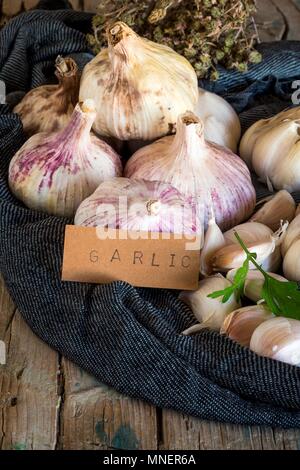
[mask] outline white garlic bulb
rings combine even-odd
[[[290,247],[293,243],[295,241],[299,238],[300,238],[300,214],[298,214],[291,222],[289,225],[282,243],[281,248],[282,255],[285,256],[285,255]]]
[[[55,133],[39,133],[30,138],[17,153],[11,161],[9,169],[9,181],[10,187],[15,196],[22,201],[30,208],[43,211],[53,215],[72,217],[80,203],[93,192],[102,181],[120,175],[122,171],[122,167],[120,158],[111,147],[90,133],[91,127],[96,115],[93,101],[87,100],[82,104],[75,107],[70,121],[64,129]]]
[[[177,116],[188,109],[195,109],[198,97],[198,89],[196,73],[188,61],[170,48],[139,37],[135,32],[122,22],[118,22],[108,27],[107,33],[108,39],[108,49],[103,49],[91,62],[87,64],[83,72],[80,89],[80,99],[95,98],[97,110],[97,116],[93,128],[99,135],[116,137],[121,140],[153,140],[174,131],[176,123]]]
[[[256,303],[262,300],[262,291],[265,280],[265,278],[261,272],[257,270],[253,269],[253,270],[248,271],[246,279],[244,285],[244,294],[247,298]],[[233,269],[227,272],[226,278],[231,282],[233,282],[234,277],[238,269]],[[279,274],[269,272],[268,274],[272,277],[279,281],[283,282],[287,282],[287,279],[282,276],[278,275]]]
[[[209,277],[200,281],[198,289],[194,292],[186,291],[181,292],[179,298],[191,308],[196,318],[200,323],[200,325],[195,325],[183,332],[183,334],[188,334],[193,333],[203,328],[209,328],[213,330],[219,331],[223,323],[225,316],[240,306],[240,304],[236,299],[235,295],[233,294],[226,303],[222,303],[221,298],[215,299],[208,297],[208,295],[216,291],[222,290],[231,285],[229,281],[220,274],[215,276]]]
[[[283,239],[286,229],[286,223],[280,230],[275,233],[268,227],[258,222],[248,222],[239,225],[224,233],[225,246],[216,251],[210,260],[214,271],[219,271],[226,272],[232,269],[238,268],[242,265],[246,258],[246,254],[238,242],[234,234],[237,233],[250,251],[256,253],[257,257],[256,259],[257,263],[262,265],[263,269],[267,271],[275,272],[280,268],[281,261],[280,245]],[[256,269],[255,265],[250,262],[250,269]]]
[[[44,85],[34,88],[26,94],[14,109],[15,113],[19,114],[22,121],[24,132],[28,137],[41,132],[56,132],[65,127],[70,120],[71,116],[78,101],[80,75],[76,62],[71,58],[64,58],[58,56],[55,63],[56,69],[55,74],[59,82],[57,85]]]
[[[274,232],[279,229],[282,221],[284,220],[290,222],[294,219],[295,215],[296,208],[296,204],[293,198],[290,193],[285,190],[281,190],[274,195],[270,198],[267,198],[267,200],[249,220],[250,221],[263,223],[273,230]]]
[[[180,192],[168,184],[159,182],[132,180],[125,178],[114,178],[101,184],[91,196],[82,202],[76,213],[75,224],[90,227],[98,227],[136,231],[174,233],[186,235],[192,235],[201,234],[201,228],[196,219],[195,209],[188,205]]]
[[[264,305],[255,305],[253,306],[248,306],[235,310],[225,317],[220,333],[225,334],[238,343],[243,346],[249,346],[252,335],[255,330],[260,324],[273,317],[272,312]]]
[[[203,222],[206,230],[208,222],[213,212],[217,224],[222,230],[227,229],[244,220],[252,214],[255,205],[256,197],[248,169],[242,160],[228,149],[204,140],[204,129],[202,121],[190,111],[178,117],[176,136],[167,136],[137,151],[129,160],[125,168],[125,176],[132,178],[164,181],[171,184],[190,200],[194,202],[197,206],[199,217]]]
[[[199,88],[199,97],[195,113],[204,123],[204,131],[205,139],[228,148],[236,153],[241,134],[241,127],[239,118],[235,111],[229,103],[217,94]]]
[[[282,317],[275,317],[260,324],[255,330],[251,338],[250,345],[250,349],[260,355],[268,357],[296,366],[300,366],[300,321],[293,319]]]
[[[296,107],[282,112],[270,119],[264,119],[257,122],[247,130],[241,141],[240,148],[240,155],[264,182],[277,189],[285,189],[290,192],[296,191],[300,190],[300,117],[300,107]]]

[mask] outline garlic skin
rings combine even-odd
[[[275,317],[264,322],[256,328],[251,338],[250,345],[250,349],[259,355],[267,357],[296,366],[300,366],[300,321],[283,317]]]
[[[262,223],[268,226],[271,230],[275,231],[279,229],[282,221],[284,220],[290,222],[294,219],[296,210],[296,204],[293,197],[285,190],[281,190],[272,197],[267,200],[263,205],[248,221],[258,222]]]
[[[204,133],[205,139],[224,147],[229,148],[232,152],[236,153],[241,134],[241,127],[239,118],[235,111],[229,103],[217,94],[209,92],[199,87],[199,95],[195,113],[204,123]]]
[[[195,332],[195,326],[197,330],[203,328],[208,328],[214,330],[219,331],[226,315],[240,307],[240,303],[236,299],[234,293],[226,303],[222,303],[221,298],[215,299],[209,298],[208,295],[216,291],[222,290],[231,285],[231,283],[220,274],[202,280],[199,282],[199,286],[197,290],[193,292],[187,291],[180,292],[179,298],[191,308],[196,318],[200,323],[200,325],[195,325],[181,333],[185,335]]]
[[[84,200],[77,210],[75,218],[75,225],[104,228],[121,229],[132,231],[175,233],[186,235],[196,235],[201,228],[197,222],[195,208],[187,205],[185,198],[171,185],[159,182],[141,181],[119,177],[103,182],[90,197]]]
[[[286,278],[292,281],[300,282],[300,217],[299,213],[292,221],[289,225],[281,247],[281,251],[283,258],[283,271]]]
[[[288,249],[284,257],[283,262],[283,270],[285,277],[291,281],[296,281],[296,282],[300,281],[300,238],[296,239]]]
[[[44,85],[31,90],[14,109],[14,113],[18,114],[22,120],[24,132],[28,137],[41,132],[46,132],[50,133],[55,132],[65,127],[69,121],[76,105],[78,101],[80,76],[76,62],[70,58],[64,58],[58,56],[55,63],[56,69],[55,75],[58,77],[59,85]]]
[[[241,141],[240,148],[240,155],[256,173],[262,181],[277,189],[285,189],[290,192],[297,191],[300,189],[300,141],[299,137],[300,133],[300,107],[296,107],[282,112],[270,119],[260,120],[248,129]]]
[[[264,305],[255,305],[253,306],[248,306],[235,310],[225,317],[220,333],[225,334],[233,340],[237,342],[242,346],[249,346],[250,344],[251,338],[254,332],[259,325],[273,317],[272,312]]]
[[[24,203],[27,207],[45,212],[52,215],[72,217],[80,203],[93,192],[102,181],[121,174],[122,168],[120,157],[105,143],[90,133],[91,127],[96,115],[93,101],[88,100],[81,105],[76,106],[69,123],[63,130],[56,133],[39,133],[29,139],[11,160],[9,170],[9,182],[10,188],[14,195]]]
[[[264,276],[260,271],[253,269],[248,272],[245,282],[244,287],[244,294],[247,298],[256,303],[262,299],[262,291],[265,280]],[[282,282],[287,282],[287,279],[282,276],[278,275],[279,274],[269,272],[268,274],[275,279]],[[237,269],[233,269],[228,271],[226,277],[230,282],[233,282],[234,277],[236,273]]]
[[[204,277],[210,276],[213,272],[211,261],[214,254],[225,245],[225,239],[222,232],[216,223],[214,217],[209,220],[207,230],[205,234],[203,247],[200,253],[200,272]]]
[[[180,191],[186,197],[197,205],[199,218],[206,229],[210,218],[213,212],[217,224],[221,230],[225,230],[246,219],[252,214],[256,199],[255,191],[250,178],[250,174],[243,161],[229,150],[204,140],[204,127],[202,121],[190,111],[178,117],[176,135],[164,137],[156,142],[137,151],[129,160],[125,168],[125,176],[131,178],[154,180],[159,180],[170,183]]]
[[[246,258],[246,254],[238,242],[235,236],[236,231],[246,245],[250,252],[254,252],[258,255],[256,261],[261,265],[265,271],[275,272],[279,269],[281,262],[280,244],[282,243],[286,229],[286,225],[283,225],[282,229],[275,233],[268,227],[258,222],[247,222],[237,226],[223,234],[224,236],[226,245],[218,250],[211,259],[211,264],[214,271],[226,272],[232,269],[238,268],[242,265]],[[256,269],[252,262],[249,265],[250,269]]]
[[[153,140],[174,131],[176,123],[177,116],[189,109],[195,109],[198,97],[198,87],[196,73],[188,61],[170,48],[139,37],[131,28],[124,23],[119,21],[109,26],[107,31],[108,43],[108,48],[103,50],[84,68],[80,88],[80,100],[91,98],[95,99],[97,110],[97,116],[93,128],[99,135],[116,137],[121,140]]]

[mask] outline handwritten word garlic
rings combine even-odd
[[[278,232],[274,233],[269,227],[257,222],[247,222],[237,226],[223,234],[225,239],[225,246],[217,251],[211,259],[211,264],[214,271],[219,271],[226,272],[232,269],[239,268],[246,259],[246,254],[238,242],[235,236],[236,231],[248,248],[250,252],[255,252],[257,256],[256,261],[261,264],[264,270],[273,272],[279,269],[281,262],[280,245],[282,242],[286,229],[286,223]],[[250,262],[250,269],[255,269],[254,265]]]
[[[260,355],[264,356],[296,366],[300,366],[300,321],[282,317],[276,317],[266,321],[256,328],[251,338],[250,349]]]
[[[223,230],[231,227],[249,217],[253,211],[256,197],[248,169],[242,160],[228,149],[204,140],[204,127],[202,121],[190,111],[178,117],[176,136],[167,136],[137,151],[129,160],[125,168],[125,176],[141,179],[158,180],[168,182],[178,189],[182,194],[197,205],[199,217],[206,228],[213,211],[218,226]]]
[[[99,135],[116,137],[121,140],[153,140],[174,131],[176,123],[177,116],[188,109],[195,109],[198,97],[198,90],[196,73],[187,60],[168,47],[150,41],[140,37],[128,26],[120,21],[108,27],[107,33],[108,41],[108,48],[101,51],[91,62],[87,64],[83,72],[80,89],[80,99],[94,98],[97,106],[97,116],[93,128]]]
[[[221,97],[214,93],[209,92],[203,89],[199,88],[199,97],[195,113],[204,123],[204,130],[205,139],[228,148],[236,153],[241,134],[241,128],[239,118],[235,111],[229,103]]]
[[[265,280],[263,275],[260,271],[252,269],[247,274],[244,286],[244,294],[247,298],[256,303],[262,299],[262,291]],[[227,273],[226,278],[231,282],[233,282],[234,277],[236,273],[237,269],[233,269]],[[288,280],[283,277],[275,273],[271,273],[267,273],[272,277],[278,280],[284,282]]]
[[[241,141],[240,148],[240,155],[264,182],[277,189],[285,189],[290,192],[296,191],[300,190],[300,167],[299,163],[300,157],[300,106],[284,111],[269,119],[264,119],[257,122],[250,127],[246,132]]]
[[[63,128],[69,121],[78,100],[80,78],[77,65],[73,59],[58,57],[55,63],[56,69],[55,73],[59,81],[59,85],[45,85],[35,88],[25,95],[19,104],[14,108],[14,112],[20,115],[23,124],[24,132],[29,136],[42,132],[55,132]]]
[[[225,334],[238,343],[243,346],[249,346],[251,338],[255,330],[260,324],[273,317],[272,313],[266,306],[262,305],[256,305],[252,306],[248,306],[235,310],[225,317],[220,333]]]
[[[231,283],[220,274],[215,276],[209,277],[200,281],[198,289],[194,292],[186,291],[181,292],[179,298],[191,308],[196,318],[200,323],[191,327],[182,333],[186,335],[194,333],[204,328],[209,328],[213,330],[219,331],[223,323],[225,316],[240,306],[240,304],[236,299],[234,293],[226,303],[222,303],[219,299],[213,299],[207,296],[216,291],[222,290],[231,285]]]
[[[120,158],[108,145],[90,133],[91,127],[96,115],[93,101],[88,100],[81,104],[76,106],[69,123],[63,130],[52,134],[44,133],[37,134],[29,139],[11,160],[9,171],[9,184],[14,195],[30,208],[40,210],[54,215],[72,217],[80,203],[93,192],[102,181],[121,174],[122,170]]]
[[[270,198],[267,198],[267,200],[249,220],[262,223],[266,225],[274,231],[278,230],[283,220],[291,222],[295,216],[296,204],[293,198],[290,193],[285,190],[281,190],[274,195]]]
[[[178,190],[166,183],[132,180],[125,178],[115,178],[101,184],[94,193],[81,204],[77,211],[74,224],[91,227],[100,227],[135,231],[156,232],[175,233],[187,235],[196,235],[201,228],[196,219],[195,208],[187,204],[185,200]]]

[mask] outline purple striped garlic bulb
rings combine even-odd
[[[187,112],[178,117],[176,135],[165,137],[137,151],[129,160],[125,168],[125,176],[131,178],[154,180],[159,180],[171,184],[197,206],[200,220],[206,229],[210,218],[213,213],[217,224],[222,230],[226,230],[246,219],[252,214],[256,199],[255,190],[252,184],[248,168],[242,160],[228,149],[205,140],[203,122],[191,112]]]
[[[132,180],[125,178],[115,178],[101,184],[94,193],[79,206],[75,216],[75,225],[90,227],[98,227],[136,231],[155,232],[176,233],[186,235],[192,235],[201,234],[201,228],[196,215],[195,207],[189,204],[177,189],[166,183],[152,181]]]
[[[9,169],[9,183],[11,192],[29,208],[39,210],[53,215],[70,217],[74,216],[76,210],[82,201],[94,192],[98,185],[105,180],[121,175],[122,169],[120,157],[109,145],[90,133],[96,114],[93,100],[86,100],[85,102],[77,105],[74,110],[70,121],[64,129],[55,133],[39,133],[30,138],[15,155],[11,161]]]

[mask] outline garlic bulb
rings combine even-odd
[[[290,193],[285,190],[281,190],[274,195],[266,201],[263,205],[249,220],[254,222],[258,222],[262,223],[266,225],[274,231],[278,230],[283,220],[291,222],[295,216],[296,204],[293,198]]]
[[[250,216],[254,209],[256,196],[247,167],[241,159],[229,150],[204,140],[204,129],[202,121],[191,112],[187,112],[178,118],[176,135],[164,137],[156,142],[137,151],[129,160],[125,168],[125,176],[132,178],[164,181],[171,184],[197,205],[199,217],[203,222],[206,230],[212,211],[218,226],[223,230],[231,227]]]
[[[93,192],[102,181],[121,174],[122,170],[120,158],[110,147],[95,136],[89,133],[96,114],[92,100],[88,100],[81,105],[77,105],[67,126],[62,130],[56,133],[39,133],[29,139],[11,160],[9,171],[9,181],[10,187],[15,196],[22,201],[30,208],[40,210],[55,215],[72,217],[80,203]]]
[[[300,281],[300,221],[300,214],[298,214],[292,221],[289,226],[281,246],[281,250],[283,258],[283,271],[286,278],[293,281]]]
[[[208,295],[216,291],[222,290],[231,285],[231,283],[220,274],[215,276],[209,277],[200,281],[198,289],[194,292],[188,291],[183,291],[178,297],[191,308],[196,318],[200,323],[200,325],[195,325],[182,332],[186,335],[196,332],[203,328],[209,328],[213,330],[219,331],[223,323],[225,316],[240,306],[240,304],[236,299],[234,293],[226,303],[222,303],[221,298],[215,299],[208,297]]]
[[[225,317],[220,333],[225,334],[238,343],[243,346],[249,346],[252,335],[256,328],[262,323],[270,319],[273,315],[271,311],[264,305],[256,305],[252,306],[248,306],[235,310]]]
[[[117,22],[108,27],[107,33],[108,39],[108,49],[103,49],[91,62],[87,64],[83,72],[80,89],[80,99],[94,98],[97,106],[97,116],[93,129],[101,135],[115,137],[121,140],[152,140],[174,131],[176,123],[177,116],[188,109],[195,109],[198,97],[198,90],[196,73],[188,61],[170,48],[139,37],[135,32],[122,22]]]
[[[25,95],[19,104],[14,108],[14,112],[20,115],[23,124],[24,132],[29,136],[42,132],[55,132],[63,128],[69,121],[78,100],[80,78],[77,65],[73,59],[58,57],[55,64],[56,68],[55,73],[59,81],[59,85],[45,85],[35,88]]]
[[[277,189],[285,189],[290,192],[296,191],[300,190],[300,167],[299,163],[300,155],[300,107],[296,107],[282,112],[270,119],[264,119],[257,122],[247,130],[241,141],[240,148],[240,155],[264,182]]]
[[[283,317],[275,317],[264,322],[256,328],[251,338],[250,349],[260,355],[264,356],[296,366],[300,366],[300,321]]]
[[[204,123],[204,133],[205,139],[228,148],[236,153],[241,134],[241,127],[239,118],[235,111],[229,103],[221,97],[214,93],[209,92],[203,89],[199,88],[199,95],[195,113]]]
[[[214,217],[209,220],[207,230],[205,234],[204,243],[200,255],[200,273],[204,276],[208,276],[212,274],[212,270],[211,259],[214,254],[221,248],[225,245],[225,239],[222,232],[216,223]]]
[[[244,287],[244,294],[247,298],[256,303],[262,299],[262,291],[265,280],[264,276],[260,271],[253,269],[248,272],[245,282]],[[233,282],[234,277],[236,273],[237,269],[233,269],[227,273],[226,278],[231,282]],[[288,281],[284,277],[279,275],[275,273],[269,273],[268,274],[279,281],[284,282]]]
[[[75,225],[121,229],[135,231],[176,233],[187,235],[196,235],[201,228],[196,219],[195,210],[192,206],[187,206],[186,202],[178,190],[166,183],[132,180],[125,178],[115,178],[101,184],[91,196],[82,202],[76,213],[75,220]]]
[[[254,252],[258,255],[256,261],[261,264],[264,270],[273,272],[279,269],[281,262],[280,246],[286,230],[286,223],[280,230],[275,233],[268,227],[258,222],[247,222],[238,226],[224,233],[224,236],[226,245],[218,250],[211,259],[211,264],[214,271],[219,271],[226,272],[232,269],[239,268],[246,259],[246,254],[238,242],[235,236],[236,231],[248,248],[250,252]],[[254,265],[250,262],[250,269],[255,269]]]

